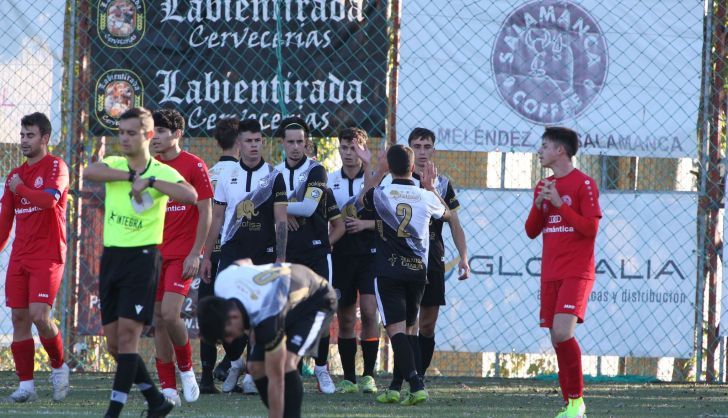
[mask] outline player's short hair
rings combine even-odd
[[[184,133],[185,125],[185,119],[177,110],[168,108],[160,109],[153,112],[154,128],[166,128],[173,132],[178,130]]]
[[[298,130],[302,129],[304,132],[304,138],[308,141],[309,132],[309,128],[304,119],[300,117],[290,117],[283,120],[279,126],[278,135],[280,138],[284,138],[286,130]]]
[[[542,138],[547,139],[563,146],[568,156],[573,157],[577,153],[579,146],[578,134],[573,130],[563,127],[546,127]]]
[[[154,127],[154,120],[151,112],[147,109],[143,107],[135,107],[129,109],[120,115],[119,120],[139,119],[141,126],[144,130],[148,132],[153,131]]]
[[[368,136],[367,132],[362,129],[355,127],[350,127],[344,129],[340,131],[338,135],[339,141],[345,140],[350,141],[362,145],[366,145],[368,141]]]
[[[213,135],[219,146],[225,151],[230,150],[234,145],[237,138],[240,120],[236,117],[219,119],[216,123]]]
[[[420,127],[416,127],[411,132],[408,137],[408,144],[412,145],[411,144],[413,140],[418,139],[430,139],[434,145],[436,138],[434,132],[428,129]]]
[[[21,126],[26,127],[34,126],[38,127],[41,137],[46,135],[50,135],[52,131],[51,125],[50,121],[46,115],[40,112],[36,112],[31,114],[23,116],[21,119]]]
[[[262,129],[259,121],[255,119],[249,119],[244,119],[239,122],[238,129],[238,133],[247,132],[256,133],[260,133]]]
[[[414,163],[414,153],[411,148],[400,144],[394,144],[388,150],[386,156],[390,171],[393,175],[404,176],[411,172],[411,168]]]
[[[241,302],[234,298],[226,299],[215,296],[208,296],[199,301],[197,309],[198,323],[200,335],[203,341],[214,345],[223,342],[225,337],[225,327],[229,311],[233,309],[237,309],[241,312],[245,329],[250,328],[247,312]]]

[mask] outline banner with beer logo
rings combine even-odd
[[[704,5],[702,1],[668,0],[647,2],[635,0],[616,3],[593,0],[451,1],[410,0],[403,2],[401,60],[397,128],[402,140],[414,127],[425,126],[436,132],[438,149],[464,151],[537,152],[545,126],[563,125],[578,131],[584,153],[620,156],[665,157],[696,157],[697,150],[698,107],[700,103]]]
[[[576,335],[585,354],[645,357],[692,357],[693,349],[697,261],[696,252],[696,224],[697,196],[693,193],[611,193],[603,193],[599,199],[603,214],[595,244],[595,262],[596,280],[589,297],[584,322],[577,327]],[[459,218],[465,232],[472,277],[465,281],[457,281],[457,261],[448,226],[444,228],[446,248],[446,302],[437,324],[438,349],[476,352],[547,353],[553,350],[547,329],[539,327],[540,285],[542,235],[533,240],[527,237],[524,225],[533,202],[533,191],[465,190],[457,193],[460,204]],[[565,227],[548,227],[555,233],[569,233]],[[557,218],[546,222],[559,222]]]
[[[371,136],[383,136],[386,108],[387,30],[386,1],[374,0],[256,1],[98,0],[93,2],[91,35],[93,77],[95,86],[91,128],[95,135],[113,134],[118,128],[118,118],[125,110],[135,106],[144,106],[151,109],[169,107],[179,110],[187,120],[187,136],[210,136],[218,119],[231,116],[258,119],[267,134],[274,132],[284,115],[302,116],[311,127],[313,135],[331,135],[341,128],[355,125],[367,130]]]

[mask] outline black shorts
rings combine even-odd
[[[438,306],[446,306],[445,293],[445,276],[444,272],[437,270],[428,270],[427,277],[427,282],[421,302],[421,306],[425,307]]]
[[[369,256],[356,256],[332,255],[332,279],[331,284],[336,290],[339,303],[339,307],[346,307],[355,304],[357,300],[357,293],[362,294],[375,295],[374,284],[373,257]]]
[[[329,254],[321,255],[317,255],[311,258],[304,258],[300,259],[287,257],[287,261],[291,263],[300,264],[305,266],[311,269],[317,274],[326,280],[331,282],[331,255]]]
[[[327,332],[337,307],[336,296],[332,289],[327,287],[313,295],[308,299],[300,303],[293,309],[287,313],[283,325],[281,317],[270,318],[263,321],[256,329],[260,327],[268,328],[265,332],[279,335],[278,340],[285,334],[287,351],[294,353],[300,356],[317,356],[320,338]],[[256,342],[248,352],[248,361],[265,361],[265,345]]]
[[[378,307],[382,320],[384,326],[400,322],[405,321],[407,326],[411,326],[415,324],[418,316],[419,309],[425,286],[425,281],[403,280],[396,279],[389,277],[376,277],[375,283],[376,296]]]
[[[162,260],[156,246],[126,248],[116,247],[105,247],[101,259],[99,281],[99,287],[102,325],[106,325],[122,318],[131,319],[148,325],[152,324],[156,287],[161,272]]]

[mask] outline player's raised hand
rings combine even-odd
[[[544,199],[548,200],[554,207],[559,207],[564,203],[560,196],[556,187],[555,181],[551,181],[544,189]]]
[[[371,152],[368,148],[366,144],[362,144],[357,142],[355,145],[354,150],[357,156],[362,162],[364,166],[369,166],[371,162],[371,156],[372,158]]]
[[[23,182],[19,175],[16,172],[11,178],[8,185],[12,193],[16,193],[16,191],[17,187],[21,184],[23,184]]]
[[[390,172],[389,171],[388,162],[386,157],[387,153],[387,149],[383,149],[378,152],[377,171],[382,174]]]
[[[134,199],[138,204],[142,204],[143,201],[142,196],[142,192],[147,188],[149,184],[149,180],[146,178],[136,177],[132,185],[132,190],[131,192]]]
[[[431,191],[435,191],[435,184],[437,177],[437,170],[433,162],[430,161],[425,164],[423,168],[421,179],[421,184],[424,189]]]
[[[534,204],[536,208],[540,210],[544,200],[545,200],[544,192],[547,185],[552,183],[548,180],[543,179],[537,186],[537,195],[535,199]]]

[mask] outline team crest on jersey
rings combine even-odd
[[[258,185],[260,188],[264,188],[268,186],[269,184],[269,178],[267,177],[263,177],[265,178],[260,179],[258,183]]]
[[[146,28],[146,6],[144,0],[99,0],[97,7],[97,30],[99,39],[109,48],[121,49],[130,48],[136,46],[144,36]]]
[[[258,216],[259,212],[255,210],[255,206],[252,200],[243,200],[237,205],[236,209],[236,213],[237,219],[242,219],[243,217],[249,220],[253,218],[253,216]]]
[[[119,117],[127,110],[134,107],[143,107],[144,87],[140,77],[132,71],[124,69],[110,69],[100,76],[97,82],[95,92],[95,110],[96,118],[100,124],[109,129],[116,130],[119,125]]]
[[[307,176],[305,173],[301,173],[303,174],[299,174],[298,178],[299,182],[304,182],[306,180]]]
[[[569,195],[565,195],[563,196],[562,197],[562,201],[569,206],[572,206],[572,199]]]
[[[595,102],[605,85],[608,71],[608,55],[607,40],[596,19],[574,0],[533,0],[515,7],[504,20],[494,42],[491,57],[493,78],[503,102],[522,118],[538,124],[555,124],[582,114],[591,103]]]
[[[38,176],[35,180],[34,182],[34,186],[35,188],[39,188],[43,186],[44,182],[42,177]]]

